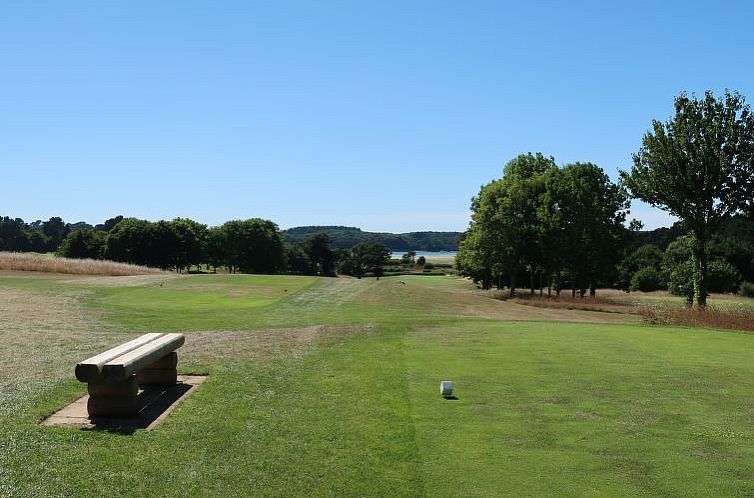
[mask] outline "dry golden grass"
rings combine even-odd
[[[43,256],[38,254],[7,252],[0,252],[0,270],[72,274],[93,275],[120,276],[157,274],[167,273],[161,270],[147,267],[109,261],[86,259],[73,259]]]
[[[689,308],[676,301],[665,292],[641,293],[631,293],[638,298],[628,299],[626,293],[616,290],[600,289],[596,297],[573,298],[570,294],[563,293],[558,297],[554,295],[550,297],[522,293],[514,298],[507,298],[507,291],[488,291],[488,296],[508,302],[536,308],[546,308],[552,310],[571,310],[594,311],[627,315],[638,315],[647,323],[659,325],[677,325],[690,327],[735,330],[754,331],[754,307],[742,304],[735,306],[725,302],[732,300],[731,296],[715,295],[717,302],[703,310],[696,308]]]
[[[639,312],[647,322],[654,324],[678,325],[691,327],[736,330],[754,331],[754,310],[747,308],[717,308],[709,306],[705,309],[663,305],[648,305],[637,308]]]
[[[576,298],[571,297],[571,295],[561,294],[561,296],[554,296],[549,297],[522,293],[516,297],[506,300],[509,302],[543,308],[594,311],[614,313],[638,313],[637,307],[631,304],[613,301],[607,296]]]

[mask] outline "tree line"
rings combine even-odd
[[[583,296],[588,288],[592,296],[599,285],[645,290],[666,287],[703,307],[709,291],[732,291],[740,279],[752,278],[754,258],[751,216],[754,212],[754,116],[742,95],[726,91],[719,99],[709,91],[699,98],[682,93],[675,100],[675,115],[666,122],[653,121],[651,130],[645,134],[630,171],[621,171],[621,183],[612,183],[599,166],[589,163],[576,163],[558,167],[552,159],[539,154],[520,155],[505,166],[502,178],[482,187],[472,202],[472,223],[461,239],[457,261],[459,270],[485,287],[508,285],[513,295],[522,275],[529,274],[529,286],[533,294],[536,280],[559,293],[564,285]],[[655,232],[657,240],[668,245],[663,249],[655,245],[631,246],[640,226],[636,220],[625,226],[630,198],[637,198],[673,214],[681,220],[677,226]]]
[[[173,270],[180,272],[200,269],[216,271],[220,267],[231,273],[291,274],[333,276],[338,273],[360,277],[367,275],[380,276],[390,257],[390,249],[381,244],[360,243],[351,248],[332,248],[329,236],[325,233],[312,234],[299,243],[286,244],[277,225],[271,221],[257,218],[229,221],[213,228],[185,217],[153,222],[147,220],[117,216],[100,225],[93,226],[85,223],[67,224],[59,217],[54,217],[46,222],[39,221],[28,224],[18,218],[0,217],[0,250],[22,252],[28,251],[55,252],[62,257],[102,259]]]
[[[384,245],[394,251],[407,251],[411,250],[426,251],[453,251],[457,249],[460,232],[440,232],[434,231],[412,232],[398,234],[378,232],[368,232],[355,227],[337,226],[304,226],[283,230],[284,241],[292,244],[304,242],[307,238],[320,233],[327,234],[334,248],[351,248],[361,243],[376,244]]]

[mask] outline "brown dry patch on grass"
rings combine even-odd
[[[505,320],[544,321],[555,321],[589,323],[637,323],[641,317],[627,313],[608,313],[595,310],[583,309],[548,307],[537,307],[509,301],[500,301],[492,299],[486,299],[490,304],[481,305],[469,303],[466,316],[472,316]],[[463,311],[463,304],[457,303],[456,307],[460,306]]]
[[[126,334],[103,324],[87,314],[73,296],[62,296],[45,293],[32,293],[14,288],[0,287],[0,416],[6,416],[17,408],[14,404],[23,405],[37,394],[65,378],[72,378],[75,363],[120,341]]]
[[[203,362],[207,361],[249,359],[262,360],[285,354],[299,356],[307,351],[319,340],[340,335],[358,333],[368,333],[374,328],[370,324],[359,326],[315,326],[296,328],[237,331],[215,331],[199,332],[187,334],[186,342],[180,351],[181,356],[194,361]]]
[[[456,282],[449,282],[442,280],[435,282],[418,279],[442,279],[446,277],[418,277],[417,280],[406,280],[406,285],[400,284],[398,280],[386,281],[370,287],[369,293],[360,295],[358,300],[389,306],[396,302],[415,311],[424,311],[432,316],[462,318],[485,318],[501,320],[532,321],[556,321],[594,323],[636,323],[641,319],[636,315],[617,313],[602,313],[589,310],[545,308],[540,308],[491,298],[489,293],[480,292],[472,286],[460,285]],[[420,285],[421,289],[417,290],[416,285]]]
[[[608,297],[594,297],[574,298],[570,296],[551,297],[535,295],[521,295],[521,296],[507,300],[507,302],[543,308],[593,311],[611,313],[638,313],[637,308],[630,304],[611,301]]]
[[[166,272],[158,269],[103,260],[60,258],[27,253],[0,252],[0,270],[53,273],[118,276],[133,275],[162,274]]]
[[[136,287],[163,284],[170,281],[178,279],[186,278],[186,276],[173,273],[164,272],[160,274],[119,276],[98,276],[80,275],[74,276],[68,275],[64,275],[66,282],[90,286],[105,287]],[[25,278],[27,275],[21,275]]]
[[[754,331],[754,310],[747,308],[736,309],[732,308],[717,308],[709,306],[705,309],[663,305],[643,306],[638,309],[646,322],[654,324],[676,325],[699,328],[719,329],[749,331]]]

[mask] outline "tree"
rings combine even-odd
[[[472,224],[472,226],[465,232],[461,236],[455,261],[456,268],[459,273],[470,278],[483,289],[486,290],[491,288],[493,276],[492,271],[493,264],[491,258],[493,252],[490,248],[484,247],[485,238],[481,226],[477,224]]]
[[[20,251],[24,250],[27,243],[27,236],[24,230],[25,224],[23,220],[19,218],[14,219],[6,216],[0,218],[0,251]]]
[[[285,250],[288,270],[291,274],[298,275],[310,275],[312,272],[312,263],[307,253],[301,244],[286,245]]]
[[[411,250],[413,251],[408,251],[401,255],[401,264],[408,265],[412,265],[415,263],[416,259],[416,251]]]
[[[663,123],[654,119],[652,129],[643,136],[641,149],[633,156],[633,166],[630,172],[621,171],[621,176],[633,196],[639,198],[680,218],[694,236],[693,253],[694,258],[693,279],[694,297],[698,306],[705,307],[707,295],[708,253],[707,243],[715,226],[722,220],[742,210],[751,210],[754,197],[754,116],[741,94],[726,92],[719,100],[708,90],[701,99],[681,93],[675,100],[675,117]]]
[[[630,285],[630,291],[636,291],[649,292],[658,290],[663,287],[663,283],[661,280],[660,273],[656,267],[651,266],[640,268],[632,275]]]
[[[218,267],[225,266],[229,266],[226,248],[226,234],[221,227],[212,227],[207,230],[205,252],[205,262],[216,272]]]
[[[63,241],[58,252],[63,257],[82,259],[86,258],[95,259],[101,259],[106,241],[104,233],[93,229],[84,229],[82,230],[75,230],[69,233]]]
[[[161,220],[155,223],[150,223],[149,228],[149,235],[147,242],[148,256],[144,264],[151,266],[156,266],[166,270],[170,268],[178,268],[180,264],[180,255],[181,251],[179,234],[174,224],[165,220]]]
[[[499,289],[505,281],[510,286],[510,296],[515,295],[518,277],[524,271],[528,272],[530,290],[533,294],[538,274],[540,293],[545,275],[550,279],[557,274],[558,292],[560,288],[560,276],[566,269],[583,294],[587,285],[593,294],[598,281],[607,281],[606,274],[612,271],[626,234],[623,224],[628,206],[627,195],[621,187],[614,185],[598,166],[588,163],[578,163],[559,168],[552,157],[529,153],[520,155],[506,165],[502,178],[482,187],[478,196],[472,199],[472,221],[469,229],[461,239],[457,261],[460,273],[471,277],[486,289],[495,284]]]
[[[125,218],[114,227],[109,233],[104,251],[104,259],[142,265],[154,264],[154,258],[151,253],[154,225],[148,221],[132,218]]]
[[[175,262],[176,270],[181,271],[185,268],[188,269],[193,265],[198,265],[206,260],[207,226],[187,218],[176,218],[170,222],[177,235],[178,241],[178,246],[175,252]]]
[[[307,238],[303,245],[303,247],[309,258],[315,272],[320,275],[331,276],[335,276],[335,264],[336,256],[330,245],[330,237],[325,233],[319,233]]]
[[[118,223],[124,219],[125,216],[119,215],[115,217],[108,219],[103,224],[99,224],[95,226],[95,230],[108,232],[112,230]]]
[[[271,221],[255,218],[244,220],[235,220],[229,221],[222,225],[221,229],[224,233],[225,251],[227,262],[232,271],[240,271],[246,273],[276,274],[285,267],[283,242],[277,225]]]
[[[617,276],[616,285],[619,289],[626,290],[634,290],[634,275],[639,271],[645,269],[654,269],[657,275],[658,285],[663,288],[665,281],[662,277],[662,266],[664,254],[655,244],[647,244],[640,247],[626,256],[620,263],[617,268]],[[649,273],[645,273],[644,278]]]
[[[361,278],[366,272],[370,272],[378,278],[384,273],[384,266],[390,261],[390,250],[387,246],[380,244],[359,243],[349,251],[345,250],[339,250],[338,257],[338,271],[343,274],[355,276]]]
[[[595,294],[597,283],[601,281],[612,281],[609,276],[620,257],[627,233],[624,223],[629,205],[626,191],[611,181],[601,168],[591,163],[575,163],[551,171],[547,178],[547,197],[545,203],[547,215],[543,217],[552,227],[548,238],[557,249],[559,263],[570,270],[573,293],[578,289],[582,298],[588,286],[591,295]]]
[[[48,245],[47,249],[50,251],[56,251],[60,246],[63,240],[69,232],[69,230],[67,226],[60,217],[52,217],[47,222],[42,223],[42,231],[47,238],[48,236]]]
[[[529,153],[520,155],[508,162],[504,168],[502,178],[482,187],[478,196],[472,200],[472,224],[480,227],[479,247],[491,253],[484,257],[492,263],[490,271],[499,288],[505,276],[509,284],[511,296],[515,295],[519,273],[528,270],[530,277],[529,281],[532,293],[534,288],[534,275],[550,266],[547,233],[550,225],[543,220],[543,205],[546,189],[546,177],[557,168],[553,157],[544,157],[541,153],[533,154]]]

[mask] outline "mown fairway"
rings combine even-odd
[[[754,335],[741,333],[642,326],[630,315],[536,308],[495,301],[476,294],[467,282],[446,277],[405,277],[362,280],[275,276],[30,277],[9,275],[0,279],[0,496],[738,496],[754,496]],[[42,427],[36,421],[85,393],[85,386],[72,379],[75,362],[144,331],[187,331],[178,369],[183,373],[209,373],[210,379],[153,431],[124,434]],[[458,400],[444,400],[436,394],[440,380],[455,380]]]

